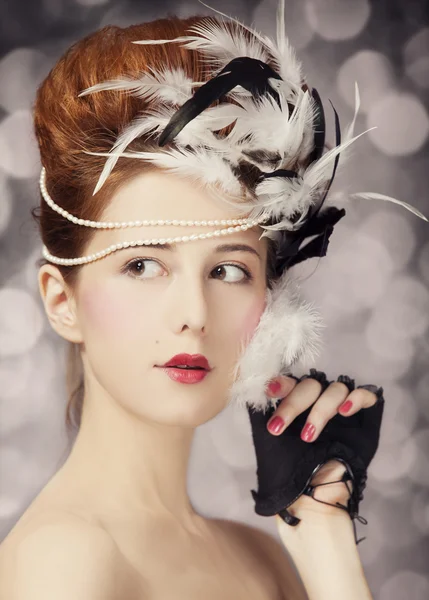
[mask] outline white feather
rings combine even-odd
[[[212,10],[216,13],[232,21],[252,34],[261,44],[260,49],[268,54],[275,64],[279,74],[284,80],[300,86],[302,78],[301,64],[297,59],[294,51],[291,47],[284,33],[284,0],[279,0],[276,23],[277,25],[277,45],[267,36],[247,26],[236,18],[231,17],[220,11],[199,0],[201,4]],[[262,58],[261,58],[265,63],[270,61]]]
[[[196,121],[199,123],[199,127],[207,127],[212,131],[217,131],[231,124],[237,119],[241,118],[243,111],[240,107],[230,103],[222,103],[222,104],[212,107],[207,108],[199,115],[185,126],[188,127],[192,122]]]
[[[310,165],[304,172],[302,176],[306,184],[308,184],[310,188],[317,189],[331,178],[331,173],[336,156],[341,153],[342,158],[344,159],[344,152],[351,144],[374,128],[370,128],[351,138],[330,150],[326,153],[318,160]]]
[[[237,19],[229,16],[199,0],[202,4],[216,13],[239,26],[235,31],[231,32],[225,25],[225,20],[219,20],[220,24],[214,22],[191,26],[188,30],[198,34],[194,36],[182,36],[169,40],[144,40],[132,42],[136,44],[149,44],[182,43],[189,49],[196,49],[212,57],[212,62],[218,65],[237,57],[244,56],[255,58],[267,63],[271,60],[275,63],[279,74],[285,81],[289,82],[300,87],[302,79],[302,67],[284,32],[284,0],[279,0],[277,15],[277,45],[268,37],[249,27]],[[241,27],[251,33],[253,37],[249,42],[240,29]]]
[[[126,127],[118,137],[113,146],[111,152],[107,153],[101,153],[98,155],[105,155],[109,157],[104,166],[101,174],[92,195],[94,195],[100,190],[116,164],[121,152],[135,139],[150,132],[156,132],[160,127],[160,118],[158,117],[145,115],[136,118]]]
[[[317,359],[321,348],[321,331],[324,326],[320,315],[311,305],[300,300],[297,286],[290,278],[290,274],[286,271],[274,285],[272,290],[267,288],[265,309],[251,339],[244,342],[233,375],[235,380],[230,389],[229,402],[241,406],[248,406],[265,411],[270,405],[271,400],[265,396],[266,386],[271,379],[290,370],[291,366],[299,361],[302,366]]]
[[[288,113],[287,101],[280,95],[281,106],[280,107],[272,96],[261,96],[256,103],[253,99],[242,98],[240,102],[244,110],[238,113],[238,118],[234,128],[227,138],[231,143],[240,144],[243,150],[262,150],[279,153],[282,161],[286,157],[293,160],[302,144],[304,131],[312,128],[314,119],[314,104],[307,91],[300,102],[296,104],[290,117]],[[246,138],[245,143],[241,141]]]
[[[360,105],[360,97],[358,85],[356,81],[355,82],[355,108],[354,115],[352,121],[348,127],[347,128],[344,137],[344,141],[347,141],[353,136],[356,119],[359,111]]]
[[[178,145],[204,146],[210,147],[213,151],[226,152],[226,142],[215,137],[212,132],[224,128],[236,119],[236,106],[229,104],[222,104],[217,106],[209,108],[187,124],[177,136],[176,141]],[[112,171],[119,158],[130,143],[135,139],[150,132],[154,135],[164,129],[175,112],[173,108],[161,106],[157,109],[148,110],[147,115],[136,118],[124,129],[115,142],[110,152],[106,154],[108,158],[94,190],[93,196],[99,191]]]
[[[373,192],[359,192],[350,195],[350,198],[360,198],[370,200],[381,200],[391,202],[402,206],[420,218],[427,222],[429,222],[428,218],[424,214],[414,207],[407,203],[386,195],[381,194]]]
[[[284,81],[293,82],[300,85],[302,80],[302,67],[296,56],[294,49],[291,46],[285,32],[285,9],[284,0],[279,0],[277,11],[276,23],[277,35],[277,45],[274,45],[270,39],[271,52],[274,56],[278,72]]]
[[[117,153],[112,154],[117,159],[121,157],[138,158],[152,163],[175,174],[196,179],[202,183],[210,185],[214,184],[218,186],[221,193],[220,198],[224,199],[224,194],[229,194],[238,195],[242,193],[240,183],[234,175],[228,162],[222,158],[221,154],[216,154],[212,152],[206,152],[202,150],[194,151],[190,151],[183,148],[172,149],[156,152],[146,152],[142,151]],[[111,155],[110,153],[85,152],[88,154],[99,156]]]
[[[240,99],[244,96],[249,97],[253,97],[252,93],[244,88],[240,85],[236,85],[231,91],[226,94],[226,96],[233,99],[237,102],[240,102]]]
[[[282,94],[286,101],[292,104],[296,104],[299,100],[300,102],[301,97],[305,92],[300,86],[290,81],[285,81],[271,77],[267,79],[269,84],[275,91]]]
[[[301,145],[297,147],[294,157],[295,162],[300,162],[306,159],[314,147],[314,119],[316,112],[316,103],[310,93],[301,89],[301,87],[294,84],[273,78],[269,78],[268,81],[272,88],[279,93],[286,102],[294,106],[296,111],[298,106],[303,102],[304,95],[307,95],[309,104],[310,104],[307,116],[302,119],[307,121],[306,126],[303,128],[302,135]],[[308,111],[301,108],[300,112],[303,116]],[[300,119],[302,118],[300,114]]]
[[[308,151],[312,148],[314,144],[313,135],[316,106],[315,102],[311,96],[309,91],[306,91],[295,105],[293,110],[285,126],[285,137],[283,145],[281,145],[281,152],[284,157],[289,159],[296,160],[296,156],[302,151],[307,155]],[[310,148],[304,142],[307,133],[311,133],[311,144]],[[287,115],[287,105],[284,108]]]
[[[192,86],[195,85],[181,68],[171,69],[165,68],[161,71],[157,71],[149,66],[151,73],[143,73],[138,79],[134,79],[125,77],[100,83],[90,87],[81,92],[78,97],[84,96],[91,93],[108,90],[117,90],[130,91],[132,95],[151,100],[155,99],[162,102],[181,105],[192,96]]]
[[[297,225],[292,225],[288,220],[297,212],[302,213],[307,211],[313,201],[310,195],[310,191],[303,180],[295,178],[276,177],[263,180],[256,188],[256,192],[257,198],[256,205],[265,207],[264,213],[280,222],[270,226],[264,226],[264,228],[275,230],[281,229],[294,230]]]
[[[367,130],[332,149],[325,154],[317,161],[309,165],[307,169],[298,169],[298,178],[267,178],[256,186],[253,200],[248,202],[240,202],[240,208],[250,210],[249,218],[257,218],[264,215],[267,219],[272,218],[277,221],[274,225],[260,226],[267,230],[279,230],[283,229],[294,230],[300,227],[305,214],[293,225],[289,221],[290,216],[294,213],[295,209],[301,212],[306,213],[315,200],[320,194],[324,185],[331,179],[333,166],[336,156],[347,148],[360,137],[370,130]],[[280,179],[283,183],[272,181],[275,179]],[[227,202],[234,204],[234,200]]]
[[[249,141],[245,144],[245,148],[252,149],[264,147],[269,150],[277,147],[277,142],[278,138],[275,134],[276,129],[284,115],[272,96],[261,96],[257,102],[250,98],[241,98],[242,109],[240,112],[240,117],[228,137],[229,141],[234,144],[238,144],[244,137],[249,136]]]
[[[197,50],[212,58],[207,61],[217,65],[221,62],[225,64],[236,57],[246,56],[266,62],[269,60],[269,56],[265,49],[255,39],[248,41],[245,37],[244,33],[237,28],[230,31],[223,20],[219,22],[211,21],[209,17],[206,22],[194,25],[188,29],[197,35],[182,36],[169,40],[138,40],[131,43],[146,45],[151,44],[159,44],[175,42],[183,43],[183,46],[188,49]]]

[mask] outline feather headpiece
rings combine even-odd
[[[100,190],[120,157],[140,158],[167,170],[195,177],[208,185],[217,184],[221,199],[252,219],[262,217],[267,224],[260,226],[265,230],[261,237],[270,237],[278,242],[277,273],[312,256],[324,256],[333,227],[345,214],[344,209],[323,206],[337,169],[340,154],[370,129],[354,136],[354,127],[360,104],[358,87],[355,83],[355,114],[342,139],[339,119],[334,107],[336,130],[336,146],[325,153],[325,116],[321,99],[315,88],[311,91],[303,82],[301,66],[285,34],[284,0],[279,0],[277,12],[277,42],[202,2],[201,3],[223,17],[191,26],[188,35],[172,39],[138,40],[132,43],[143,45],[179,43],[190,51],[198,50],[202,56],[218,73],[207,82],[194,82],[180,69],[152,69],[138,79],[122,78],[97,84],[81,92],[80,96],[107,90],[123,90],[139,97],[157,99],[159,106],[134,119],[119,135],[109,153],[87,153],[108,157],[93,193]],[[142,135],[157,139],[160,148],[174,141],[175,146],[154,152],[127,152],[125,148]],[[248,163],[260,169],[260,176],[253,189],[240,196],[239,172]],[[427,221],[422,213],[407,203],[384,195],[367,192],[354,194],[353,198],[378,199],[397,203]],[[231,132],[221,139],[215,132],[233,124]],[[302,248],[302,242],[311,235],[319,236]],[[234,100],[210,106],[225,97]]]

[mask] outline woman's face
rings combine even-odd
[[[76,291],[76,313],[83,342],[81,347],[88,393],[105,395],[139,418],[165,424],[194,427],[211,419],[226,406],[230,387],[234,380],[234,371],[242,345],[249,341],[265,308],[267,244],[265,239],[259,240],[262,229],[254,228],[219,237],[174,244],[172,250],[141,246],[121,250],[83,267],[79,275]],[[164,172],[157,171],[139,175],[118,190],[100,220],[117,222],[150,219],[202,220],[231,218],[236,216],[226,204],[212,198],[207,191],[193,182]],[[151,238],[163,238],[204,233],[219,227],[152,226],[98,231],[84,253],[92,254],[119,242]],[[159,366],[178,353],[204,354],[213,370],[201,381],[192,385],[173,381]],[[255,251],[224,249],[219,251],[218,247],[225,244],[232,245],[245,244]]]

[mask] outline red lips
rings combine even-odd
[[[167,367],[174,367],[180,365],[192,367],[199,367],[208,371],[212,370],[205,356],[199,354],[189,355],[191,354],[181,353],[183,354],[178,354],[172,357],[168,362],[160,366]]]

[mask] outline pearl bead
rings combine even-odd
[[[120,249],[151,244],[177,243],[222,236],[235,231],[245,230],[264,221],[268,218],[260,217],[256,219],[243,218],[239,219],[207,220],[198,221],[190,220],[151,220],[122,222],[105,222],[80,219],[58,206],[48,194],[46,186],[46,172],[43,166],[39,181],[42,194],[44,199],[51,208],[75,224],[92,227],[99,229],[108,229],[146,226],[151,225],[202,226],[230,225],[230,227],[205,233],[165,238],[131,241],[116,244],[96,253],[83,257],[68,259],[52,256],[44,245],[43,247],[43,255],[48,261],[58,264],[67,266],[85,264],[102,258]]]

